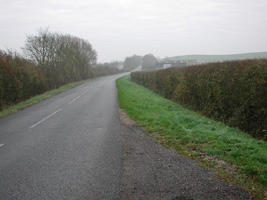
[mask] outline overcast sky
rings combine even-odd
[[[98,54],[98,62],[104,62],[114,60],[124,60],[125,56],[130,56],[134,54],[143,55],[148,53],[152,53],[156,56],[162,58],[168,56],[172,56],[192,54],[226,54],[267,51],[267,0],[42,0],[0,0],[0,49],[4,50],[10,48],[21,52],[21,47],[23,47],[27,35],[36,35],[40,27],[49,27],[49,31],[70,34],[87,40],[91,43]]]

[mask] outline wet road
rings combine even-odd
[[[43,199],[121,199],[120,187],[122,168],[122,158],[120,124],[116,85],[115,81],[120,75],[99,78],[91,81],[32,106],[6,118],[0,119],[0,199],[18,199],[22,200]]]

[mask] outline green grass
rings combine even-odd
[[[36,96],[33,97],[27,100],[14,105],[6,108],[4,110],[0,111],[0,118],[3,117],[10,115],[18,111],[30,106],[46,99],[60,93],[70,89],[88,81],[89,80],[84,80],[82,81],[70,83],[66,85],[62,86],[57,89],[51,90],[40,95]]]
[[[194,159],[200,160],[203,166],[208,166],[215,167],[222,179],[243,187],[245,189],[254,194],[254,198],[266,198],[267,164],[267,147],[266,142],[252,138],[247,134],[235,128],[227,126],[221,123],[205,117],[195,112],[189,110],[149,90],[130,81],[128,76],[117,79],[117,83],[120,107],[125,110],[128,115],[140,125],[144,127],[149,133],[159,133],[154,135],[157,141],[167,147],[175,149],[181,154]]]

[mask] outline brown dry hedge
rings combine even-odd
[[[148,72],[135,72],[131,73],[131,79],[135,82],[144,86],[188,108],[199,112],[207,116],[223,122],[231,126],[237,127],[247,132],[253,136],[258,138],[262,138],[266,139],[267,121],[267,59],[252,59],[254,60],[228,61],[220,63],[212,63],[194,66],[179,68],[172,68]]]

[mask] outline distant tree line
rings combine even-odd
[[[124,62],[123,66],[124,64],[124,69],[128,71],[132,71],[133,70],[142,64],[142,56],[134,55],[133,56],[127,57],[125,58]]]
[[[112,62],[99,63],[95,66],[100,67],[107,66],[108,67],[122,69],[123,67],[123,62],[121,61],[110,61]]]
[[[131,71],[135,69],[139,66],[142,66],[142,70],[155,70],[156,68],[156,61],[157,61],[156,57],[152,54],[146,54],[145,56],[141,56],[135,55],[128,57],[126,57],[123,64],[124,68],[124,70],[129,71]]]
[[[106,66],[96,66],[97,54],[88,41],[74,36],[48,32],[48,29],[40,29],[36,36],[27,36],[24,48],[23,48],[26,58],[23,57],[17,53],[9,51],[7,52],[0,50],[0,110],[3,110],[4,108],[33,96],[58,87],[70,82],[82,80],[90,78],[119,73],[120,70],[110,65]]]
[[[146,54],[142,59],[142,69],[145,70],[149,71],[151,70],[155,70],[156,68],[156,61],[157,61],[156,57],[152,54]]]

